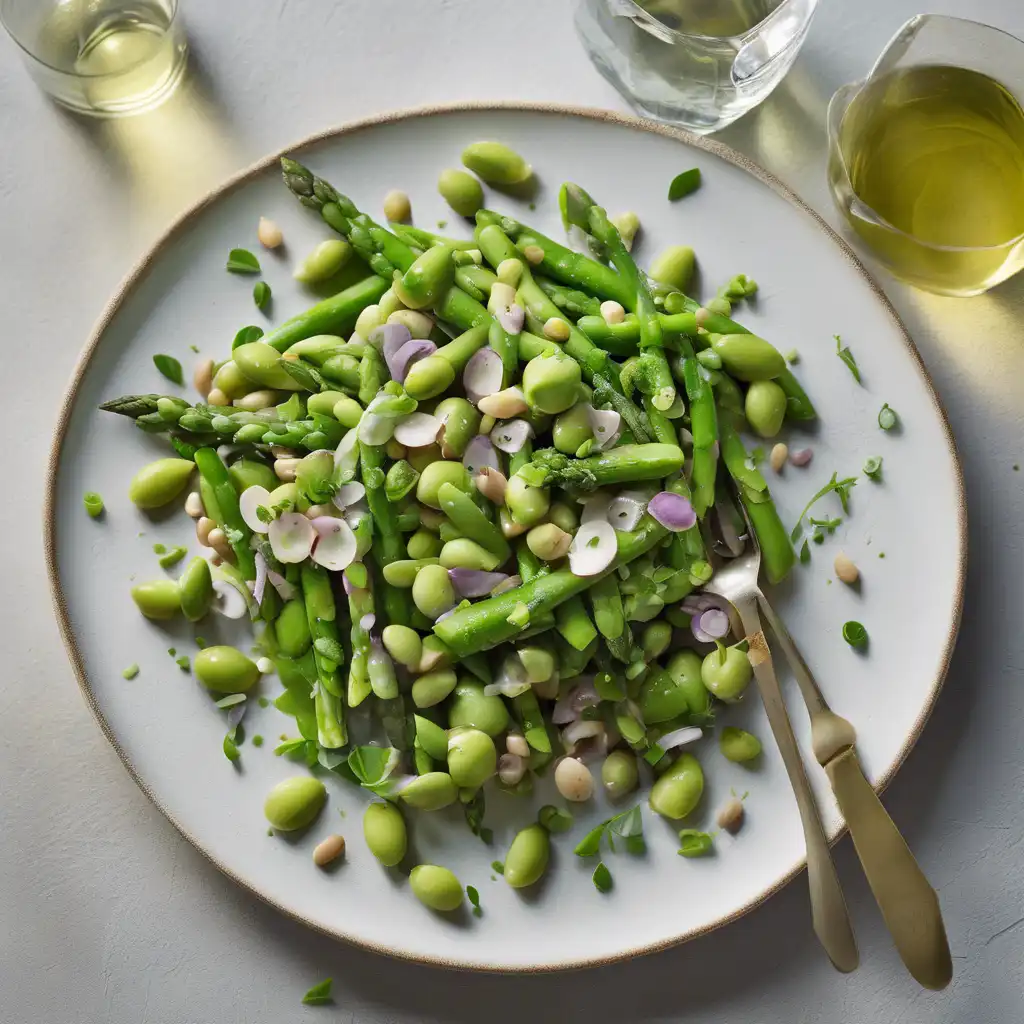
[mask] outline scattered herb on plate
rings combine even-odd
[[[260,272],[261,268],[258,260],[250,251],[240,248],[235,248],[230,251],[226,266],[227,270],[234,273],[254,274]]]
[[[254,285],[253,294],[254,303],[261,311],[265,310],[271,300],[272,294],[271,288],[266,282],[261,280]]]
[[[98,518],[104,511],[104,503],[102,497],[96,492],[88,491],[83,494],[83,504],[88,515],[92,518]]]
[[[670,184],[668,192],[668,200],[673,201],[681,199],[697,190],[701,184],[701,173],[699,168],[691,168],[677,175]]]
[[[845,622],[842,628],[842,635],[844,640],[852,647],[858,650],[862,650],[866,648],[868,644],[868,634],[864,626],[860,622],[853,620]]]
[[[705,856],[713,851],[713,838],[709,833],[694,829],[684,829],[679,832],[680,847],[677,852],[680,857],[693,858]]]
[[[331,993],[332,987],[332,978],[328,978],[311,987],[302,998],[302,1004],[312,1006],[326,1005],[333,1002]]]
[[[127,680],[131,680],[137,677],[140,671],[140,666],[136,663],[133,664],[125,668],[122,672],[122,677]]]
[[[241,346],[263,338],[265,332],[260,326],[250,325],[242,328],[237,332],[232,342],[232,350]]]
[[[882,470],[883,458],[879,456],[873,456],[866,459],[862,468],[863,473],[870,479],[878,483],[882,478]]]
[[[849,347],[843,347],[838,333],[834,338],[836,342],[836,354],[844,363],[848,368],[858,384],[862,384],[861,374],[857,363]]]
[[[482,916],[482,909],[480,903],[480,898],[478,890],[473,885],[466,885],[466,891],[467,897],[472,907],[473,914],[478,917]]]
[[[158,371],[167,379],[181,387],[184,383],[184,377],[181,363],[175,357],[165,354],[157,354],[153,356],[153,362]]]
[[[889,431],[895,428],[898,422],[898,414],[886,402],[880,410],[877,418],[879,427],[883,430]]]

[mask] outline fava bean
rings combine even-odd
[[[606,757],[601,767],[601,778],[604,789],[612,799],[619,799],[631,793],[637,788],[639,781],[639,772],[635,755],[623,750],[614,750]]]
[[[710,337],[712,349],[721,357],[725,369],[738,380],[750,382],[775,378],[786,370],[785,358],[770,343],[753,334],[711,335]]]
[[[420,612],[433,622],[441,615],[456,605],[456,595],[445,566],[428,564],[423,566],[415,576],[412,586],[412,596],[414,604]]]
[[[548,489],[529,485],[516,473],[508,481],[505,492],[505,504],[517,524],[527,528],[536,525],[544,519],[550,509],[550,498]]]
[[[250,459],[239,459],[228,468],[229,475],[239,494],[251,486],[261,486],[271,492],[278,486],[279,482],[272,468],[265,463]]]
[[[457,684],[456,672],[447,669],[439,669],[421,674],[413,683],[411,692],[414,705],[419,708],[426,708],[434,706],[444,700],[455,688]]]
[[[150,463],[143,467],[136,473],[129,486],[129,498],[140,509],[156,509],[168,504],[184,492],[196,464],[188,460],[176,458],[163,458]]]
[[[700,764],[692,754],[683,752],[657,780],[652,787],[649,798],[649,805],[656,813],[674,820],[681,819],[693,811],[699,802],[703,792],[704,778]]]
[[[305,257],[293,273],[294,279],[307,284],[322,282],[339,272],[352,256],[352,246],[344,239],[327,239],[317,245],[313,251]]]
[[[474,680],[463,680],[456,685],[448,709],[448,719],[450,728],[465,727],[479,729],[494,738],[504,732],[509,726],[509,715],[505,703],[499,695],[485,695],[483,684]]]
[[[720,735],[719,744],[721,752],[728,760],[739,763],[750,761],[758,757],[762,750],[761,742],[753,734],[735,727],[725,727]]]
[[[525,365],[522,376],[522,389],[527,402],[533,411],[552,415],[565,412],[575,404],[578,398],[582,378],[579,362],[558,350],[534,357]]]
[[[185,569],[178,581],[180,604],[181,609],[187,619],[192,622],[198,621],[206,615],[212,606],[215,595],[209,563],[200,556],[195,556]]]
[[[395,867],[404,857],[407,850],[407,829],[401,813],[392,803],[372,803],[365,810],[363,820],[364,838],[371,852],[381,864],[387,867]]]
[[[435,461],[420,469],[420,477],[417,483],[416,496],[418,501],[434,509],[441,509],[438,491],[442,484],[449,483],[467,494],[471,493],[472,485],[467,471],[461,462],[447,461]],[[418,468],[413,462],[414,468]]]
[[[162,579],[132,587],[131,595],[140,612],[147,618],[154,620],[168,620],[177,615],[181,609],[179,584],[176,580]]]
[[[438,181],[438,191],[452,209],[461,216],[472,217],[483,205],[483,190],[478,180],[465,171],[454,169],[446,169],[441,174]]]
[[[264,805],[265,817],[274,829],[285,832],[295,831],[308,827],[319,815],[326,801],[326,790],[322,782],[310,776],[296,776],[278,783],[267,796]]]
[[[282,354],[263,341],[253,341],[240,346],[233,351],[232,357],[240,372],[252,383],[261,387],[287,391],[298,391],[302,389],[300,384],[291,377],[282,366]]]
[[[675,718],[689,709],[688,694],[669,671],[654,667],[645,679],[640,692],[639,703],[644,722],[649,725],[665,722]]]
[[[463,165],[487,183],[497,185],[515,185],[525,181],[532,175],[532,169],[520,155],[502,143],[485,141],[468,145],[461,156]]]
[[[435,558],[440,554],[442,544],[438,536],[425,528],[420,528],[407,539],[407,552],[410,559]]]
[[[334,408],[338,402],[348,397],[343,392],[328,390],[309,396],[307,400],[307,409],[310,414],[315,414],[334,417]]]
[[[359,424],[363,413],[363,408],[357,400],[348,396],[344,396],[336,401],[332,409],[333,416],[346,428],[353,429]]]
[[[693,249],[686,246],[676,245],[668,248],[658,255],[651,263],[649,275],[653,280],[682,292],[686,292],[692,280],[695,262],[695,255]]]
[[[458,800],[458,789],[450,775],[444,772],[433,771],[422,775],[408,782],[399,794],[401,799],[411,806],[421,810],[433,811],[450,805]]]
[[[481,413],[465,399],[457,397],[445,399],[437,405],[434,415],[444,423],[440,441],[443,454],[450,452],[452,456],[461,458],[465,453],[466,448],[478,431],[481,420]],[[467,488],[456,484],[463,490]]]
[[[460,537],[448,541],[444,544],[439,557],[441,565],[447,569],[458,568],[480,570],[490,572],[495,570],[501,562],[500,558],[474,541],[464,537]],[[416,600],[414,583],[414,601]]]
[[[419,901],[432,910],[440,912],[451,912],[456,910],[463,904],[463,889],[457,877],[447,868],[434,865],[417,865],[410,874],[410,888]]]
[[[706,688],[719,699],[728,702],[739,700],[752,678],[752,668],[745,652],[735,647],[729,647],[714,651],[704,658],[701,668],[701,677]]]
[[[485,732],[472,728],[455,731],[449,736],[448,749],[448,765],[451,776],[457,786],[461,789],[476,790],[495,774],[497,763],[497,753],[493,740]]]
[[[711,699],[701,677],[702,659],[695,651],[685,650],[676,654],[669,660],[666,669],[686,698],[686,711],[691,715],[699,716],[708,714],[711,706]]]
[[[766,439],[774,438],[781,430],[787,407],[787,397],[782,388],[772,380],[759,380],[751,383],[748,388],[745,400],[745,415],[752,430],[759,436]]]
[[[418,715],[414,715],[416,743],[433,761],[445,762],[447,758],[448,740],[446,731],[428,718]]]
[[[411,670],[415,670],[419,663],[422,652],[422,642],[418,633],[412,628],[398,624],[392,624],[385,627],[382,632],[381,637],[384,646],[390,655],[399,663]]]
[[[439,564],[438,560],[433,558],[422,558],[418,559],[401,559],[387,564],[383,569],[383,575],[385,580],[389,585],[404,588],[412,587],[418,575],[424,567]]]
[[[239,650],[231,646],[221,645],[208,647],[198,652],[193,663],[195,673],[200,682],[209,690],[220,693],[245,693],[258,681],[260,673],[255,663]]]
[[[303,656],[313,644],[305,605],[303,599],[294,599],[285,603],[274,624],[277,643],[282,654],[288,658],[297,659]]]
[[[547,868],[550,856],[550,839],[548,831],[539,824],[534,824],[520,831],[515,837],[505,857],[503,878],[513,888],[526,888],[538,882]]]

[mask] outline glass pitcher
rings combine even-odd
[[[642,115],[705,134],[721,129],[764,100],[787,73],[803,43],[818,0],[579,0],[576,16],[576,29],[595,66]]]
[[[1024,259],[1024,42],[1000,30],[959,18],[921,14],[907,22],[892,39],[865,80],[842,87],[834,94],[828,110],[829,182],[834,199],[850,226],[895,275],[929,291],[958,296],[980,294],[1022,269]]]

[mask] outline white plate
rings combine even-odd
[[[414,847],[421,861],[447,864],[480,892],[485,914],[450,923],[426,911],[410,894],[404,876],[379,869],[360,837],[363,794],[341,780],[330,780],[330,804],[309,835],[295,841],[268,837],[261,810],[264,793],[297,768],[271,752],[277,736],[295,728],[271,707],[250,712],[247,731],[268,737],[261,750],[246,742],[238,769],[223,758],[223,715],[166,653],[169,646],[194,654],[191,631],[181,624],[166,628],[141,620],[129,597],[130,580],[160,576],[152,544],[195,543],[190,521],[182,512],[150,519],[128,503],[126,485],[137,466],[165,453],[164,443],[95,408],[117,394],[168,389],[151,364],[153,353],[169,352],[191,366],[190,343],[212,355],[225,353],[238,327],[263,320],[250,299],[253,279],[223,271],[229,248],[256,246],[256,222],[262,214],[281,223],[293,258],[330,233],[282,187],[275,156],[239,176],[184,216],[127,279],[91,338],[61,412],[52,459],[47,518],[49,570],[66,643],[88,702],[133,777],[181,832],[228,874],[274,905],[317,928],[376,950],[451,966],[504,970],[545,970],[609,961],[689,939],[741,915],[795,876],[804,856],[797,810],[755,692],[720,719],[752,729],[767,743],[763,764],[752,770],[727,763],[709,736],[699,751],[709,780],[705,800],[688,825],[707,828],[731,790],[746,794],[747,824],[737,838],[719,837],[715,857],[688,861],[677,856],[675,829],[647,813],[648,855],[609,854],[615,889],[603,896],[591,884],[592,863],[573,856],[574,841],[611,811],[601,800],[580,811],[573,833],[557,838],[549,877],[537,891],[515,894],[489,867],[542,802],[491,796],[487,821],[496,833],[491,849],[469,834],[457,811],[415,816]],[[385,191],[399,186],[411,194],[417,224],[432,228],[439,218],[463,230],[436,192],[437,175],[473,140],[498,137],[533,162],[543,186],[535,208],[490,192],[488,202],[556,234],[555,194],[560,181],[577,180],[613,212],[635,209],[644,228],[638,255],[646,262],[666,244],[685,242],[696,248],[706,293],[740,271],[761,282],[756,304],[738,309],[737,318],[801,359],[796,369],[822,415],[813,431],[790,431],[790,445],[814,447],[814,463],[771,482],[785,522],[834,471],[857,473],[868,455],[884,456],[884,483],[862,479],[853,492],[851,516],[775,596],[834,708],[856,724],[865,768],[878,786],[886,784],[915,742],[939,691],[957,631],[965,566],[965,507],[959,467],[948,425],[915,350],[894,313],[845,244],[779,183],[724,146],[602,111],[514,107],[433,110],[402,114],[339,129],[290,150],[376,216]],[[311,303],[290,276],[290,260],[260,252],[277,322]],[[842,827],[825,780],[809,753],[806,715],[794,698],[789,703],[830,834]],[[319,838],[337,830],[348,838],[347,863],[328,875],[312,867],[309,853]],[[704,185],[676,205],[665,200],[669,180],[691,165],[701,167]],[[842,548],[862,567],[860,591],[830,582],[832,557]],[[839,636],[844,620],[863,620],[872,640],[867,655],[855,654]],[[860,388],[834,352],[837,332],[855,353],[865,381]],[[93,522],[81,507],[85,490],[98,490],[107,502],[107,518]],[[886,400],[899,411],[902,430],[884,434],[875,417]],[[120,673],[135,661],[142,672],[130,683]],[[203,622],[206,638],[233,634]],[[279,690],[272,676],[263,692]]]

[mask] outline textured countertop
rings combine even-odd
[[[552,100],[625,110],[622,99],[594,72],[574,37],[568,0],[217,0],[183,0],[196,72],[183,99],[180,134],[148,135],[147,119],[86,124],[52,108],[30,84],[11,41],[0,37],[0,296],[8,497],[2,506],[4,674],[0,694],[0,1020],[4,1024],[181,1024],[319,1020],[366,1024],[714,1021],[718,1024],[1017,1024],[1024,985],[1024,585],[1024,450],[1024,275],[982,298],[954,301],[914,292],[878,275],[918,344],[948,412],[963,457],[970,513],[970,568],[961,638],[937,712],[884,799],[941,895],[957,974],[946,993],[923,993],[904,975],[846,839],[837,853],[864,959],[857,974],[842,977],[829,966],[810,933],[805,886],[796,883],[742,921],[686,946],[624,965],[570,975],[509,978],[457,975],[379,958],[314,934],[241,891],[180,838],[131,781],[85,708],[58,637],[44,572],[39,514],[52,421],[79,350],[112,289],[175,214],[208,187],[265,153],[323,127],[391,108],[473,99]],[[773,171],[835,224],[825,182],[825,107],[834,88],[863,75],[896,27],[917,11],[911,0],[822,0],[810,37],[790,76],[764,106],[719,136]],[[972,15],[1024,37],[1024,9],[1014,0],[976,0]],[[335,1007],[308,1009],[298,1002],[307,988],[326,975],[334,976]],[[929,515],[926,497],[907,516]],[[963,6],[946,0],[937,7],[952,14]]]

